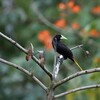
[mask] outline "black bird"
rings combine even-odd
[[[65,61],[67,58],[68,58],[74,62],[80,69],[81,71],[82,69],[78,63],[77,62],[73,55],[72,51],[63,43],[59,40],[66,39],[67,41],[67,38],[62,35],[58,34],[54,36],[52,42],[53,47],[55,51],[62,55],[63,55]]]

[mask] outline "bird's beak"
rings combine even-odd
[[[62,35],[61,34],[61,39],[69,40],[67,38]]]

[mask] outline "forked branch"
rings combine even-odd
[[[8,37],[2,33],[0,31],[0,36],[7,40],[19,49],[26,54],[28,53],[26,49],[22,47],[22,46],[12,39]],[[40,64],[38,59],[33,55],[32,58],[44,71],[52,80],[52,73],[47,69],[46,68],[45,64],[44,66]]]

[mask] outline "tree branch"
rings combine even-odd
[[[71,48],[70,50],[73,50],[79,48],[83,46],[83,44],[79,45],[76,46]]]
[[[61,55],[58,57],[57,64],[54,65],[53,74],[53,78],[56,80],[59,70],[59,68],[62,63],[64,59],[62,55]]]
[[[62,93],[54,96],[55,99],[63,96],[66,95],[79,91],[89,89],[96,88],[100,88],[100,84],[96,85],[85,86],[73,89]]]
[[[47,87],[37,78],[31,73],[29,71],[18,65],[8,61],[1,58],[0,57],[0,62],[1,62],[5,64],[9,65],[23,72],[29,76],[35,81],[46,91],[47,91]]]
[[[19,49],[26,54],[28,53],[26,49],[22,47],[22,46],[12,39],[8,37],[2,33],[0,31],[0,36],[7,40]],[[41,68],[45,71],[48,76],[52,79],[52,74],[48,69],[47,71],[45,64],[44,66],[40,64],[38,59],[33,55],[32,58]]]
[[[84,70],[71,75],[61,80],[56,83],[55,84],[54,89],[64,83],[76,77],[86,74],[88,74],[96,72],[100,72],[100,68],[93,68],[95,69]]]
[[[38,8],[36,3],[33,1],[32,5],[32,9],[39,19],[39,20],[47,26],[56,31],[60,33],[62,32],[62,29],[61,29],[57,27],[46,19],[41,13]]]

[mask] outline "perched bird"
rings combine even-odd
[[[54,36],[52,42],[53,47],[56,52],[62,55],[63,55],[65,61],[67,58],[68,58],[74,62],[79,68],[81,71],[82,69],[74,57],[72,51],[62,42],[59,40],[66,39],[67,41],[67,38],[62,35],[58,34]]]

